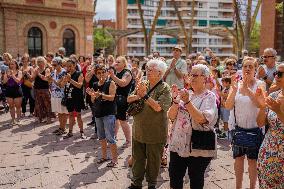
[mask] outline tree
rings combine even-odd
[[[150,29],[148,33],[148,27],[147,29],[145,23],[144,19],[142,5],[140,0],[137,0],[138,10],[142,27],[142,30],[144,35],[144,39],[145,45],[146,55],[149,55],[151,52],[151,41],[155,31],[157,22],[160,15],[162,6],[163,6],[164,0],[160,0],[158,6],[157,10],[155,14],[155,16]]]
[[[253,0],[249,0],[245,1],[241,0],[233,0],[234,8],[235,12],[236,22],[235,35],[233,35],[235,41],[236,41],[238,52],[242,49],[248,49],[250,44],[251,34],[255,24],[257,15],[259,11],[262,1],[263,0],[256,0],[256,5],[254,11],[252,15],[252,11],[253,5],[252,7]],[[245,14],[243,17],[242,11],[245,7]]]
[[[250,35],[250,42],[249,49],[248,47],[249,52],[257,52],[255,53],[259,54],[259,50],[260,46],[259,42],[260,40],[260,23],[258,22],[256,22],[254,26]]]
[[[114,44],[114,40],[111,34],[104,28],[95,28],[93,33],[94,47],[96,49],[103,48],[101,49],[106,49],[106,48],[111,51],[113,51]]]

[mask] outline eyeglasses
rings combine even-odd
[[[155,70],[156,69],[152,69],[146,68],[146,71],[149,72],[154,72]]]
[[[284,72],[277,71],[273,73],[274,77],[278,76],[276,77],[281,78],[282,78],[282,77],[284,73]]]
[[[275,56],[261,56],[266,59],[267,58],[271,58]]]
[[[205,76],[203,75],[193,74],[189,74],[190,77],[196,78],[200,76]]]

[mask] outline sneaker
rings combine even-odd
[[[95,124],[95,121],[91,121],[90,123],[87,123],[87,126],[91,126]]]
[[[80,138],[82,139],[86,139],[87,138],[85,134],[83,133],[85,132],[80,132]]]
[[[69,132],[66,136],[63,137],[63,139],[67,139],[73,137],[73,134]]]
[[[59,131],[55,134],[59,136],[67,133],[65,130],[59,129]]]
[[[51,133],[55,134],[59,133],[61,129],[57,129]]]

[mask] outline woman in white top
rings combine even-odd
[[[173,125],[171,129],[169,146],[170,152],[169,174],[170,178],[170,186],[174,189],[183,189],[183,179],[187,170],[187,168],[190,180],[190,188],[197,189],[202,189],[204,185],[204,173],[212,158],[216,156],[216,138],[214,130],[214,126],[217,120],[218,113],[215,94],[207,89],[205,85],[207,79],[210,73],[209,68],[205,65],[199,64],[194,66],[193,65],[190,75],[191,85],[194,91],[191,96],[186,89],[183,89],[179,92],[180,96],[180,101],[177,97],[177,86],[173,86],[172,89],[173,103],[168,113],[169,119],[173,121]]]
[[[256,120],[259,109],[258,107],[259,105],[255,97],[255,93],[258,88],[265,88],[265,84],[261,81],[256,79],[255,75],[256,69],[255,65],[256,61],[253,57],[248,57],[243,60],[242,66],[243,80],[237,83],[236,80],[232,79],[232,85],[227,99],[225,103],[225,107],[231,110],[230,114],[229,123],[230,127],[235,131],[233,135],[233,144],[232,148],[233,152],[233,157],[235,160],[234,166],[236,178],[236,189],[242,189],[242,184],[244,168],[244,162],[245,156],[247,156],[248,162],[248,169],[250,181],[250,189],[254,189],[256,184],[257,176],[256,162],[258,155],[259,148],[261,143],[261,131],[258,127]]]

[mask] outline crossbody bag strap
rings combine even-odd
[[[151,91],[152,93],[153,91],[157,86],[163,82],[161,79],[154,87],[149,90],[149,92],[147,92],[147,95],[150,95]]]

